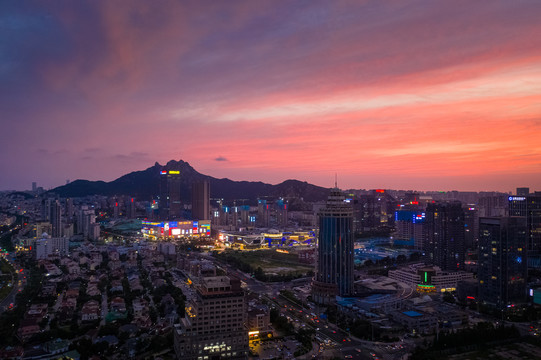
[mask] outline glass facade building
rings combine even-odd
[[[319,224],[318,249],[318,264],[316,277],[312,289],[313,301],[322,304],[327,304],[333,301],[336,295],[343,296],[353,296],[354,268],[354,257],[353,210],[350,203],[346,202],[344,194],[338,189],[333,188],[325,206],[318,212]]]
[[[502,217],[500,218],[480,218],[479,257],[478,277],[479,281],[479,297],[482,302],[502,309],[517,303],[525,301],[526,293],[527,265],[527,232],[526,219],[522,217]]]

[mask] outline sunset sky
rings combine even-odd
[[[433,190],[511,190],[522,185],[541,192],[541,1],[359,1],[44,1],[1,1],[0,7],[0,189],[30,189],[32,180],[46,188],[65,184],[66,179],[112,180],[122,175],[173,159],[188,161],[197,171],[215,177],[276,183],[294,178],[327,187],[333,186],[336,172],[340,188],[379,188]]]

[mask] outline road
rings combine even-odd
[[[24,277],[24,270],[23,273],[17,272],[16,279],[15,281],[12,280],[13,287],[11,291],[0,303],[0,313],[8,309],[9,309],[10,305],[15,303],[15,299],[18,292],[22,291],[23,287]]]
[[[332,345],[329,350],[322,351],[316,354],[315,357],[321,359],[332,357],[338,352],[344,357],[363,360],[372,359],[395,359],[407,349],[395,350],[390,349],[393,346],[404,346],[404,342],[392,343],[386,343],[374,342],[357,339],[333,324],[316,316],[316,321],[308,320],[314,318],[310,313],[315,313],[319,315],[319,311],[307,309],[299,304],[279,295],[280,290],[292,290],[292,288],[301,285],[310,279],[299,279],[291,282],[271,283],[265,283],[260,281],[224,262],[219,261],[211,256],[204,254],[202,257],[220,264],[226,271],[229,274],[237,277],[246,284],[246,288],[252,292],[260,295],[277,306],[282,314],[290,317],[297,326],[311,328],[316,332],[316,336],[324,341],[329,339]],[[411,296],[412,290],[407,288],[402,290],[401,297],[407,297]]]

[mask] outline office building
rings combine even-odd
[[[177,359],[188,360],[219,359],[247,359],[249,350],[248,339],[248,330],[246,326],[246,311],[245,296],[239,279],[232,278],[225,276],[203,278],[199,284],[195,285],[196,290],[195,294],[187,296],[185,315],[174,328],[174,347]]]
[[[527,187],[516,188],[516,195],[519,196],[528,196],[530,193],[530,189]]]
[[[427,231],[423,248],[426,263],[438,266],[443,270],[460,270],[464,268],[465,250],[465,238],[464,213],[461,203],[457,201],[451,202],[440,202],[428,204],[426,211],[425,226]]]
[[[527,232],[526,219],[522,217],[501,217],[499,218],[480,218],[479,255],[478,277],[479,281],[479,298],[483,303],[503,309],[526,300],[527,261]]]
[[[424,224],[425,216],[425,212],[409,210],[401,210],[395,212],[395,232],[393,235],[393,244],[399,246],[406,246],[418,250],[422,250],[422,245],[424,241],[425,233]]]
[[[509,215],[522,217],[526,219],[527,232],[528,266],[531,268],[541,268],[541,193],[535,192],[534,194],[526,196],[509,196]]]
[[[419,292],[427,293],[436,292],[455,291],[459,282],[461,281],[473,279],[473,274],[465,271],[442,271],[438,266],[430,266],[428,267],[423,264],[415,264],[395,270],[389,270],[388,275],[389,278],[409,285],[414,288]]]
[[[322,304],[327,304],[333,301],[337,295],[342,297],[353,295],[353,287],[354,277],[353,270],[354,266],[353,212],[351,205],[345,201],[345,195],[337,188],[333,188],[324,207],[319,212],[318,263],[317,272],[312,289],[313,301]]]
[[[210,220],[210,182],[207,180],[197,182],[193,183],[192,188],[192,218],[195,220]]]
[[[509,203],[509,216],[517,216],[526,217],[527,215],[527,197],[525,196],[510,196],[508,197]]]
[[[32,182],[32,191],[34,194],[37,190],[37,184],[36,182]]]
[[[159,209],[160,218],[163,220],[176,219],[181,217],[181,178],[180,171],[164,167],[160,172],[160,182],[159,186],[160,190]]]

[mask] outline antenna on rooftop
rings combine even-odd
[[[337,183],[337,173],[335,173],[335,188],[338,188]]]

